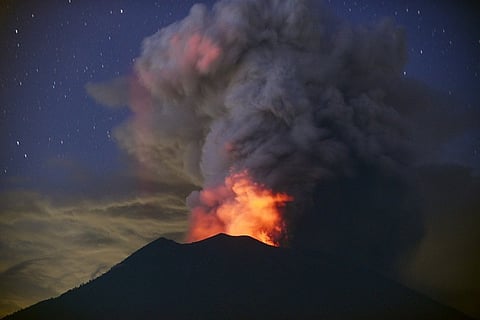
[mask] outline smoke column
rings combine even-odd
[[[217,232],[226,230],[225,219],[218,216],[218,208],[236,199],[232,187],[238,177],[248,180],[254,190],[267,190],[273,198],[283,194],[286,198],[273,204],[282,221],[267,233],[272,243],[290,245],[313,245],[363,256],[390,258],[384,251],[400,251],[411,246],[411,240],[420,237],[421,227],[413,210],[404,210],[407,186],[402,177],[411,163],[411,139],[407,117],[415,106],[408,97],[410,88],[401,75],[407,58],[404,31],[388,19],[371,26],[354,28],[338,20],[316,2],[297,0],[224,0],[215,4],[211,10],[200,4],[193,6],[186,18],[164,28],[144,40],[140,57],[135,61],[134,74],[129,80],[129,104],[135,115],[114,132],[118,143],[156,176],[164,180],[189,182],[201,190],[192,192],[186,201],[192,212],[191,241],[195,226],[201,220]],[[106,88],[93,86],[88,90],[95,96],[108,95]]]

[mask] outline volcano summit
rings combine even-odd
[[[354,267],[345,262],[317,252],[272,247],[246,236],[234,237],[220,234],[205,240],[188,244],[180,244],[161,238],[142,248],[98,278],[56,298],[44,301],[5,318],[9,320],[32,319],[235,319],[461,319],[469,319],[453,309],[441,305],[420,294],[369,271]]]

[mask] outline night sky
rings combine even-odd
[[[128,108],[109,108],[101,105],[87,94],[86,85],[130,75],[136,58],[140,55],[142,40],[168,25],[186,16],[191,6],[198,1],[171,0],[153,1],[106,1],[50,0],[45,2],[8,0],[1,3],[0,117],[0,316],[53,296],[101,274],[139,247],[160,236],[182,241],[187,227],[188,215],[184,200],[193,187],[187,183],[173,185],[149,178],[142,168],[117,146],[113,130],[132,115]],[[408,44],[408,60],[402,76],[418,81],[451,102],[451,114],[478,114],[480,106],[480,24],[474,2],[456,1],[326,1],[329,8],[342,19],[354,24],[371,24],[387,16],[405,28]],[[422,281],[427,263],[416,262],[419,280],[413,270],[405,282],[473,315],[480,316],[480,310],[472,302],[480,296],[477,285],[468,283],[470,279],[479,279],[478,271],[452,269]],[[442,146],[426,156],[421,164],[454,165],[472,170],[467,174],[475,176],[480,168],[480,132],[479,119],[470,119],[467,124],[443,141]],[[465,256],[475,255],[472,250],[479,241],[477,235],[460,243],[450,243],[451,248],[444,251],[442,244],[428,243],[430,250],[452,252],[465,249]],[[465,219],[454,216],[445,220],[454,225],[470,224],[470,230],[478,230],[478,217]],[[466,278],[442,287],[437,285],[449,272],[468,273]],[[449,237],[456,239],[455,231],[465,235],[464,227],[457,227]],[[435,123],[437,130],[442,130],[443,123]],[[215,1],[204,1],[209,7]],[[449,258],[440,257],[439,262]]]

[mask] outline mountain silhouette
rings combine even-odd
[[[318,252],[271,247],[246,236],[234,237],[220,234],[205,240],[188,244],[181,244],[162,238],[154,241],[137,251],[103,275],[58,297],[41,302],[4,318],[9,320],[32,319],[234,319],[439,319],[469,319],[454,309],[442,305],[418,293],[368,270],[363,269]]]

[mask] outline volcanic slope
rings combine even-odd
[[[220,234],[205,240],[189,244],[181,244],[162,238],[152,242],[139,250],[98,278],[80,287],[69,291],[58,297],[41,302],[4,318],[9,320],[30,319],[231,319],[438,319],[469,319],[462,314],[370,271],[359,268],[318,252],[309,252],[271,247],[245,236],[235,237]]]

